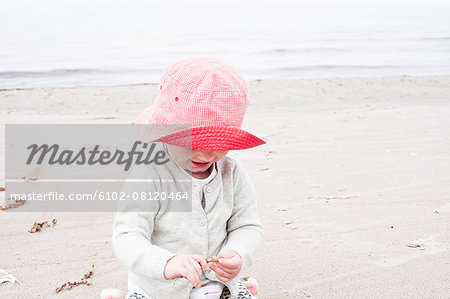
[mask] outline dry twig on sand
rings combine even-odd
[[[61,285],[60,287],[56,288],[56,293],[58,293],[62,291],[63,289],[67,289],[69,290],[76,286],[83,285],[83,284],[91,286],[92,284],[88,279],[92,278],[92,277],[94,273],[94,266],[93,264],[89,272],[85,274],[84,274],[83,278],[79,281],[73,282],[67,282]]]
[[[19,207],[23,205],[25,202],[25,200],[17,200],[9,198],[8,199],[7,201],[14,201],[14,203],[6,204],[6,206],[4,207],[0,205],[0,210],[6,210]],[[4,192],[5,190],[5,188],[4,187],[0,187],[0,192]]]
[[[22,179],[26,182],[32,181],[36,181],[39,179],[37,178],[31,178],[24,176],[20,178]]]
[[[14,208],[17,208],[23,205],[26,201],[24,200],[17,200],[9,198],[8,198],[7,202],[10,201],[14,201],[14,203],[5,204],[7,205],[4,207],[0,205],[0,210],[6,210]],[[4,187],[0,187],[0,192],[6,191]]]
[[[1,206],[0,205],[0,210],[6,210],[14,208],[17,208],[23,205],[26,201],[24,200],[15,200],[15,203],[9,204],[8,203],[5,207]]]
[[[411,248],[419,248],[423,247],[423,244],[419,244],[407,243],[407,246]]]
[[[56,219],[53,219],[50,224],[46,221],[42,222],[35,222],[31,229],[30,228],[29,233],[33,233],[41,231],[43,227],[52,227],[56,225],[57,221]]]

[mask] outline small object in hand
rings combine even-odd
[[[214,263],[212,262],[217,263],[219,262],[219,258],[207,258],[206,261],[208,263]]]

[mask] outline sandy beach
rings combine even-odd
[[[404,77],[340,78],[248,82],[250,103],[243,128],[266,140],[268,144],[254,149],[229,153],[245,166],[255,185],[258,196],[259,211],[265,228],[265,239],[247,275],[256,278],[260,285],[260,298],[450,298],[450,77]],[[11,272],[22,284],[0,286],[0,298],[99,298],[102,288],[127,288],[126,270],[114,256],[111,244],[112,213],[13,213],[0,211],[0,268]],[[156,95],[158,84],[124,86],[0,90],[1,138],[0,164],[4,166],[4,123],[131,123],[142,109],[151,103]],[[92,266],[96,265],[91,286],[82,285],[58,294],[54,290],[65,282],[79,280]],[[35,221],[50,221],[55,218],[59,221],[56,225],[34,234],[27,233]],[[2,166],[0,173],[0,186],[4,186],[5,172]]]

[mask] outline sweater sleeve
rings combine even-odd
[[[165,266],[168,260],[175,255],[169,251],[151,243],[151,238],[154,226],[154,221],[157,211],[157,206],[149,207],[150,206],[143,207],[141,203],[128,200],[120,203],[119,211],[115,215],[113,226],[112,243],[114,252],[120,262],[124,264],[128,270],[152,280],[165,280],[164,273]],[[152,184],[147,184],[125,183],[122,189],[123,192],[133,192],[150,191]],[[129,176],[132,178],[137,176]]]
[[[227,223],[227,228],[228,234],[225,245],[221,250],[231,249],[237,252],[242,257],[242,270],[247,268],[252,264],[253,257],[263,238],[263,228],[258,213],[255,190],[250,178],[238,161],[233,174],[233,186],[234,202],[232,214]]]

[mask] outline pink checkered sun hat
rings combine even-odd
[[[162,76],[157,97],[153,105],[144,110],[138,117],[136,123],[145,124],[190,125],[191,129],[178,131],[164,136],[156,140],[148,140],[145,142],[160,142],[193,148],[193,149],[214,151],[246,149],[265,144],[263,140],[241,129],[244,117],[248,104],[248,92],[244,80],[237,71],[227,64],[215,58],[203,57],[191,57],[176,62],[167,68]]]

